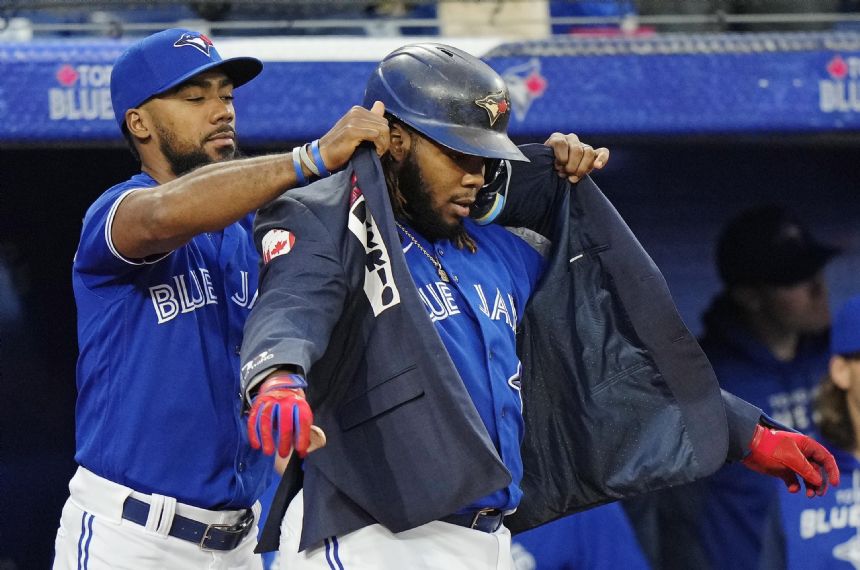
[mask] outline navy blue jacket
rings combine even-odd
[[[369,149],[360,149],[344,171],[304,189],[291,191],[260,211],[254,232],[257,245],[273,229],[288,229],[296,237],[291,252],[271,259],[261,270],[260,298],[246,325],[242,354],[245,387],[268,367],[292,363],[306,370],[315,422],[328,434],[328,445],[305,459],[303,479],[295,461],[285,474],[260,541],[260,550],[277,548],[280,519],[290,499],[303,486],[306,506],[300,549],[377,522],[396,533],[445,516],[510,482],[510,476],[499,458],[419,298],[403,258],[379,162]],[[514,532],[609,501],[692,480],[711,473],[729,457],[740,458],[761,412],[755,407],[721,393],[705,356],[678,316],[662,276],[607,199],[588,178],[572,190],[552,172],[552,152],[541,144],[523,147],[533,162],[513,170],[507,220],[532,228],[554,241],[547,271],[525,311],[517,345],[523,365],[525,496],[516,513],[505,519]]]

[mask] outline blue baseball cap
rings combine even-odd
[[[836,255],[841,252],[839,248],[818,241],[793,213],[783,206],[775,204],[769,204],[746,210],[729,222],[720,236],[717,249],[717,265],[721,277],[726,286],[753,285],[791,286],[812,278],[817,273]]]
[[[843,355],[854,354],[860,352],[860,296],[855,296],[847,301],[835,317],[832,325],[831,334],[831,354],[836,355]]]
[[[148,36],[129,47],[115,62],[111,75],[111,100],[118,125],[123,128],[126,111],[138,107],[153,96],[166,92],[202,72],[216,68],[224,72],[232,81],[234,88],[246,83],[261,72],[263,65],[260,60],[250,57],[239,57],[223,60],[209,38],[198,32],[181,28],[172,28]]]

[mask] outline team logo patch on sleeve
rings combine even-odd
[[[274,229],[267,232],[262,240],[263,262],[267,264],[276,257],[289,253],[293,247],[296,241],[295,236],[292,232],[282,229]]]

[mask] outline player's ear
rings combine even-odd
[[[392,122],[390,129],[390,140],[389,153],[396,162],[401,162],[406,159],[411,151],[413,139],[410,132],[401,124],[397,122]]]
[[[851,376],[847,360],[839,355],[833,355],[829,362],[829,373],[831,381],[840,389],[846,391],[850,389],[851,385]]]
[[[127,111],[125,117],[125,125],[132,137],[140,141],[148,139],[151,135],[149,128],[149,122],[140,109],[132,108]]]

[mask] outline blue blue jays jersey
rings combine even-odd
[[[125,259],[111,241],[111,226],[117,207],[130,191],[158,185],[149,175],[140,174],[106,191],[87,211],[73,267],[73,285],[78,311],[79,358],[77,368],[78,400],[76,410],[77,462],[96,474],[144,493],[159,493],[202,508],[242,508],[250,506],[264,492],[271,475],[271,459],[250,449],[241,413],[243,403],[239,379],[239,351],[244,322],[256,298],[258,259],[250,234],[251,216],[216,233],[199,235],[171,253],[144,260]]]
[[[772,518],[765,533],[761,568],[784,568],[788,570],[847,570],[860,568],[860,462],[851,454],[831,447],[841,473],[841,487],[829,488],[824,496],[809,500],[802,491],[793,495],[784,488],[780,490],[778,503],[771,513]],[[773,555],[775,543],[781,551],[777,555]]]
[[[478,246],[475,254],[457,248],[447,240],[428,242],[410,227],[405,228],[428,253],[434,255],[446,272],[450,281],[445,282],[430,259],[400,230],[405,259],[419,294],[489,434],[512,477],[512,484],[462,509],[468,511],[487,507],[508,510],[516,508],[523,494],[519,486],[523,470],[520,449],[524,428],[520,390],[520,362],[516,353],[516,328],[528,299],[542,272],[543,258],[524,241],[499,226],[480,226],[464,219],[465,227]]]

